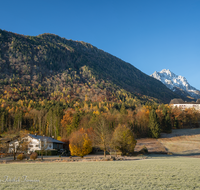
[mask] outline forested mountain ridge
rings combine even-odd
[[[137,98],[144,102],[150,100],[167,103],[173,98],[179,98],[174,93],[167,88],[160,82],[153,78],[143,73],[133,66],[87,43],[69,40],[52,34],[44,34],[37,36],[26,36],[0,30],[0,76],[1,98],[6,99],[11,99],[15,101],[22,99],[26,99],[41,100],[46,98],[48,100],[54,99],[54,100],[63,98],[63,101],[68,101],[75,98],[79,100],[87,99],[93,101],[101,101],[106,99],[108,101],[125,101],[126,98]]]

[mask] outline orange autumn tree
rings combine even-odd
[[[181,128],[179,129],[183,128],[184,115],[184,111],[179,108],[175,107],[176,108],[172,108],[171,112],[173,117],[172,119],[173,123],[173,127],[176,129],[179,128],[177,129]]]
[[[92,151],[92,142],[89,137],[85,130],[82,127],[81,129],[77,131],[72,133],[70,140],[69,148],[72,156],[80,156],[82,157],[88,154]]]
[[[150,111],[148,106],[145,106],[137,108],[136,113],[134,117],[135,117],[136,125],[136,129],[135,133],[139,136],[141,137],[145,137],[148,136],[149,128],[148,129],[149,121],[149,113]]]
[[[67,136],[71,134],[72,130],[71,123],[72,125],[73,115],[71,111],[66,111],[64,116],[63,117],[62,121],[61,119],[62,131],[62,136]],[[68,134],[65,134],[66,133]]]

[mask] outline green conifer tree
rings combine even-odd
[[[155,110],[153,109],[152,109],[149,115],[149,122],[150,136],[154,138],[159,138],[161,129],[160,130],[160,126],[159,122],[158,117]]]
[[[127,114],[126,107],[125,109],[125,105],[124,102],[121,106],[120,111],[121,114]]]
[[[168,113],[166,108],[164,107],[162,112],[163,112],[162,127],[162,131],[165,132],[171,132],[172,128],[171,121],[169,113]]]

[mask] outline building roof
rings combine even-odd
[[[43,139],[47,139],[47,142],[57,143],[61,144],[65,144],[63,142],[50,137],[37,135],[32,134],[28,134],[28,136],[32,137],[30,138],[39,139],[37,140],[41,139],[39,140]]]
[[[170,102],[170,104],[184,104],[185,102],[181,99],[172,99]]]
[[[196,101],[189,102],[185,102],[181,99],[172,99],[169,104],[200,104],[200,99],[199,99],[195,102]]]
[[[16,136],[12,138],[0,138],[1,142],[8,143],[15,141],[17,141],[19,137],[20,136]]]

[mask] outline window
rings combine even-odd
[[[39,147],[39,145],[34,146],[37,147]]]
[[[33,145],[29,145],[29,147],[33,147]]]
[[[51,148],[51,145],[49,145],[49,148]]]

